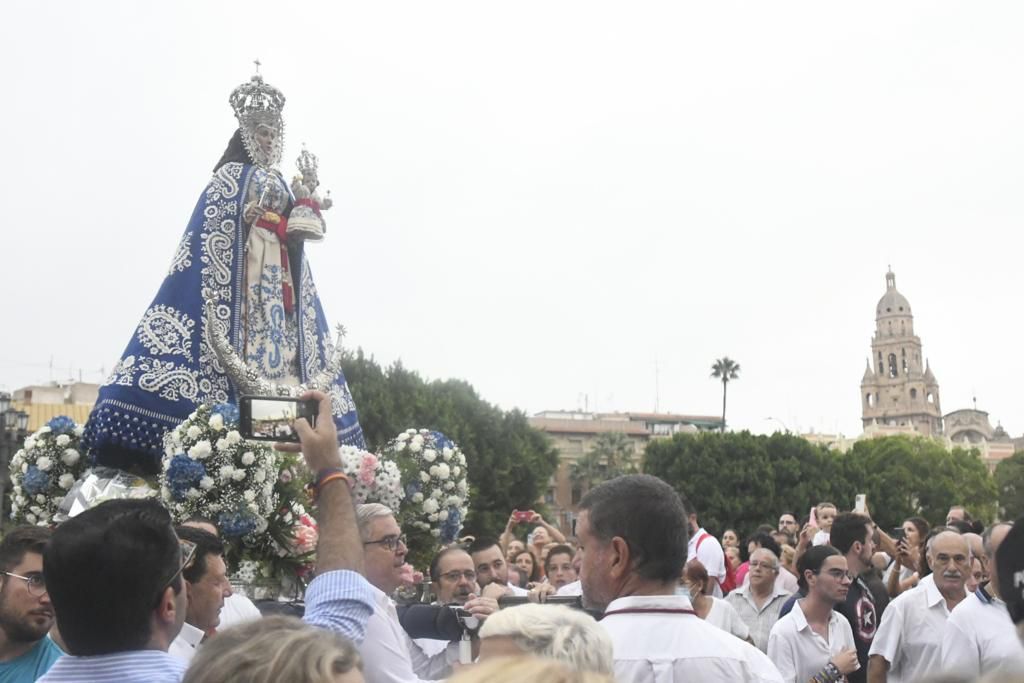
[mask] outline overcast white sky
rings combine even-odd
[[[94,382],[116,362],[162,279],[188,218],[235,125],[226,97],[262,60],[264,77],[287,95],[285,172],[290,175],[302,141],[320,156],[323,186],[332,190],[328,239],[307,249],[329,320],[347,325],[350,340],[385,364],[398,359],[429,378],[463,378],[491,402],[530,411],[577,408],[647,411],[655,408],[657,362],[661,410],[714,415],[721,409],[721,386],[708,377],[713,360],[726,354],[742,363],[741,379],[730,387],[730,425],[762,432],[779,427],[860,433],[859,387],[888,263],[892,264],[939,383],[944,412],[977,403],[1016,436],[1024,430],[1020,308],[1024,170],[1024,5],[1014,2],[709,3],[473,2],[302,3],[258,2],[21,2],[5,7],[3,128],[7,162],[0,171],[7,216],[0,385],[23,386],[72,373]]]

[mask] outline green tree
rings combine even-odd
[[[626,474],[636,473],[637,469],[634,462],[635,449],[633,442],[624,432],[608,432],[598,435],[591,449],[573,464],[570,471],[570,477],[574,485],[584,492],[604,481]]]
[[[994,478],[996,484],[1001,518],[1009,520],[1017,519],[1024,514],[1024,451],[1018,451],[1010,457],[998,463],[995,469]]]
[[[857,491],[867,493],[870,510],[875,521],[886,527],[896,526],[909,516],[922,516],[933,524],[943,522],[950,504],[964,504],[976,519],[991,520],[995,512],[996,487],[993,480],[975,450],[968,451],[957,448],[950,452],[940,443],[931,439],[893,436],[859,441],[842,459],[839,475],[857,487]]]
[[[723,402],[721,431],[724,433],[726,426],[726,410],[727,388],[728,383],[739,378],[740,365],[726,356],[716,360],[712,367],[711,377],[720,379],[723,387]]]
[[[695,434],[676,434],[672,438],[651,441],[645,450],[644,471],[664,480],[685,496],[697,513],[701,524],[716,536],[726,528],[734,527],[746,534],[775,513],[771,510],[775,494],[772,468],[765,449],[765,437],[756,437],[745,431],[725,434],[706,432]]]
[[[775,498],[770,507],[766,509],[764,522],[774,525],[779,515],[787,511],[793,513],[798,520],[809,513],[811,507],[823,501],[833,502],[841,507],[852,506],[856,492],[856,483],[841,474],[842,456],[819,444],[813,444],[798,435],[775,433],[765,438],[764,445],[772,470],[774,482]]]
[[[411,427],[436,429],[457,442],[466,455],[470,490],[470,511],[464,526],[464,534],[496,536],[503,529],[510,510],[535,507],[558,463],[558,455],[545,434],[529,426],[526,415],[519,410],[503,411],[481,399],[471,385],[459,380],[425,382],[416,372],[408,370],[399,361],[385,369],[360,349],[347,355],[343,368],[355,401],[368,447],[377,452],[401,431]]]

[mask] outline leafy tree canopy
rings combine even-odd
[[[846,454],[837,453],[793,435],[754,436],[747,432],[721,434],[707,432],[653,441],[647,446],[644,470],[667,481],[688,498],[706,529],[718,535],[728,527],[748,535],[760,524],[776,525],[779,514],[787,510],[800,518],[806,517],[812,505],[825,501],[834,502],[840,510],[851,510],[857,493],[865,493],[873,519],[885,528],[899,525],[907,516],[920,515],[932,523],[942,523],[951,504],[963,504],[977,520],[990,521],[995,516],[996,485],[976,451],[957,449],[950,452],[937,442],[900,436],[861,440]]]
[[[1024,514],[1024,451],[1018,451],[1012,456],[1000,462],[995,468],[994,477],[998,492],[998,496],[1002,519],[1015,520]]]
[[[403,430],[411,427],[437,430],[454,440],[466,455],[470,488],[470,511],[464,527],[464,534],[497,536],[504,527],[511,509],[533,509],[558,464],[558,455],[545,434],[529,426],[526,415],[519,410],[503,411],[481,399],[471,385],[461,380],[427,381],[398,362],[385,369],[360,349],[347,355],[343,369],[357,406],[360,422],[370,449],[378,453],[383,445]]]

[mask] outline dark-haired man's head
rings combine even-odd
[[[431,563],[429,572],[440,604],[463,604],[469,599],[469,595],[476,590],[476,574],[472,557],[467,551],[460,547],[450,547],[442,550],[436,555]]]
[[[9,531],[0,543],[0,587],[0,627],[9,645],[35,643],[45,636],[54,623],[54,611],[48,595],[43,577],[43,553],[51,534],[48,529],[34,526],[22,526]]]
[[[747,539],[747,548],[748,556],[752,554],[757,548],[765,548],[771,551],[778,558],[781,554],[781,547],[776,541],[771,534],[763,531],[756,532]]]
[[[476,573],[478,585],[482,588],[491,583],[496,583],[503,586],[508,583],[508,565],[500,547],[496,540],[489,538],[478,538],[469,546],[468,551],[472,558]]]
[[[549,582],[556,590],[577,580],[577,573],[573,565],[574,551],[569,545],[560,544],[551,548],[545,561],[545,573]]]
[[[208,633],[219,625],[219,617],[225,598],[231,595],[231,591],[224,554],[224,545],[216,535],[195,526],[181,525],[175,529],[179,538],[194,543],[196,547],[193,561],[182,573],[185,579],[188,602],[186,622]]]
[[[61,635],[70,653],[79,657],[145,649],[166,650],[180,630],[186,614],[187,598],[182,575],[182,550],[167,511],[156,500],[111,500],[85,511],[55,529],[44,554],[47,587],[55,610]]]
[[[582,553],[580,576],[585,601],[594,607],[603,608],[620,595],[630,594],[643,595],[652,590],[674,589],[687,557],[687,512],[678,494],[664,481],[649,475],[627,475],[606,482],[590,490],[581,500],[576,530]]]
[[[874,553],[873,530],[870,519],[864,515],[852,512],[845,512],[835,516],[830,535],[830,544],[846,557],[851,574],[858,575],[870,567],[871,559]]]
[[[801,557],[797,564],[799,586],[804,593],[817,599],[834,604],[840,603],[846,599],[851,580],[846,559],[837,549],[829,545],[819,545],[808,549]]]

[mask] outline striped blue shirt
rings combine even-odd
[[[118,683],[179,683],[185,675],[186,663],[160,650],[139,650],[96,656],[64,656],[56,662],[38,683],[100,683],[108,681]],[[365,638],[367,623],[374,610],[373,591],[366,579],[355,572],[340,570],[321,574],[311,582],[306,592],[306,607],[304,619],[309,624],[337,632],[358,644]]]

